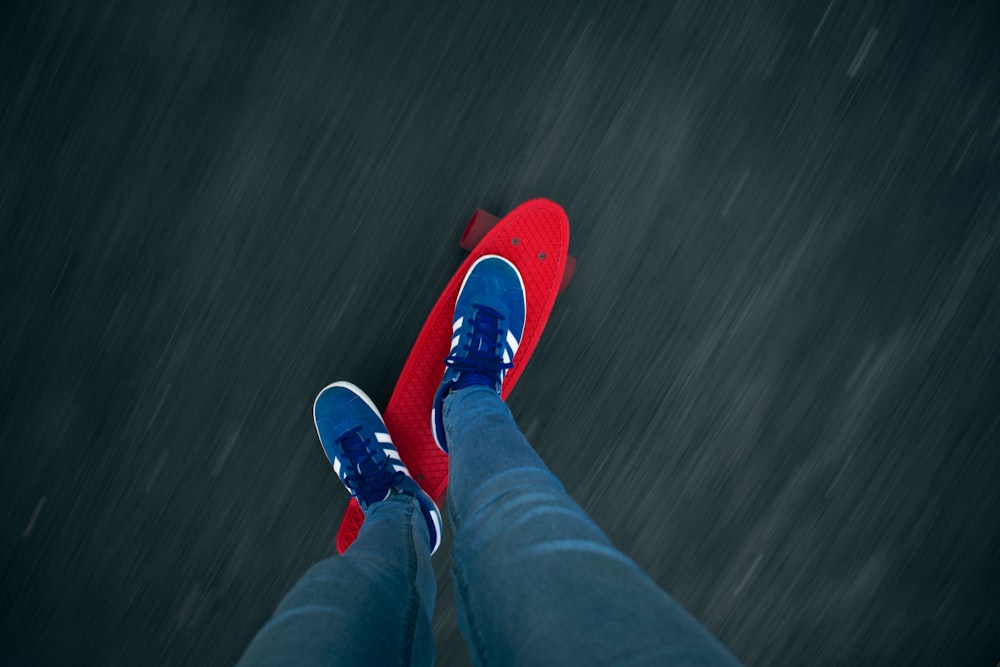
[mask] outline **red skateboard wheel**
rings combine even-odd
[[[482,209],[477,209],[470,218],[460,239],[460,246],[467,251],[472,251],[475,247],[499,221],[498,217]]]
[[[574,256],[568,255],[566,259],[566,263],[562,279],[557,292],[561,295],[568,285],[574,273],[576,261]]]

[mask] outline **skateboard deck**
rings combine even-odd
[[[477,211],[467,225],[460,244],[470,251],[435,303],[414,344],[383,414],[388,430],[399,453],[414,479],[440,505],[448,483],[448,456],[437,447],[431,431],[431,410],[434,396],[444,372],[444,359],[449,354],[454,307],[463,278],[476,259],[487,254],[501,255],[515,264],[522,276],[526,292],[526,320],[521,343],[511,369],[505,379],[501,395],[505,400],[515,385],[538,342],[558,294],[571,275],[575,262],[568,256],[569,222],[563,209],[549,200],[535,199],[520,205],[498,221],[483,211]],[[336,538],[337,551],[342,553],[353,543],[364,521],[364,514],[355,498],[351,498]]]

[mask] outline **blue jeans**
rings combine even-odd
[[[739,664],[727,649],[627,557],[620,553],[550,472],[520,432],[505,404],[489,389],[474,387],[452,393],[445,401],[444,414],[450,449],[448,505],[454,531],[453,568],[460,628],[478,665],[650,664],[703,665]],[[436,587],[430,556],[428,530],[414,498],[395,494],[370,509],[358,538],[345,554],[318,563],[301,578],[248,647],[240,665],[322,665],[337,664],[396,665],[433,664],[432,616]]]

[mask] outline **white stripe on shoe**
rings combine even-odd
[[[441,541],[441,528],[439,516],[437,512],[429,512],[434,526],[434,531],[435,535],[433,537],[434,543],[430,545],[432,554],[436,551]]]
[[[511,357],[517,352],[519,346],[519,342],[514,336],[512,332],[508,330],[506,337],[506,342],[508,347],[511,351]]]
[[[453,324],[453,332],[458,331],[456,330],[460,329],[464,322],[464,315],[463,317],[459,317]]]

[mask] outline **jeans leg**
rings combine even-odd
[[[409,495],[396,494],[371,506],[356,541],[342,556],[334,556],[315,565],[300,579],[282,601],[273,616],[255,636],[239,663],[240,667],[252,665],[328,665],[333,664],[432,665],[434,652],[431,620],[436,592],[436,584],[430,557],[429,533],[417,500]]]
[[[491,390],[475,387],[454,392],[444,402],[444,416],[450,447],[449,508],[454,526],[453,571],[459,606],[459,624],[478,665],[645,664],[739,664],[726,648],[626,556],[619,552],[586,513],[570,497],[522,436],[505,404]]]

